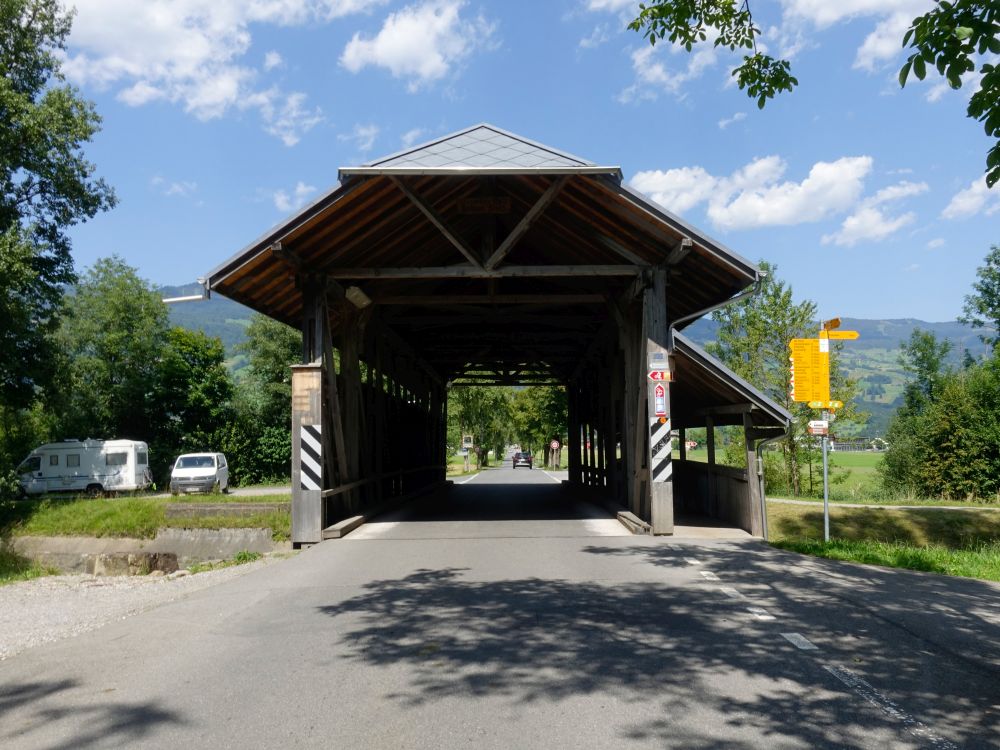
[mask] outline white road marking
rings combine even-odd
[[[686,557],[684,559],[687,564],[690,565],[700,565],[701,563],[698,559],[694,558]]]
[[[824,669],[850,688],[863,699],[870,703],[891,718],[903,724],[908,731],[915,736],[930,743],[934,747],[943,750],[958,750],[956,745],[936,734],[930,729],[877,690],[864,679],[843,667],[824,665]]]
[[[561,479],[555,477],[547,471],[543,470],[543,473],[555,482],[560,483],[561,483]]]
[[[703,577],[708,580],[713,581],[720,581],[719,577],[715,573],[710,571],[702,570],[700,572]]]
[[[776,619],[774,616],[769,614],[765,609],[758,607],[750,607],[746,610],[751,613],[755,618],[759,620],[763,620],[767,621]]]
[[[784,638],[801,650],[818,650],[818,647],[799,633],[780,633]]]
[[[479,476],[479,474],[478,473],[460,481],[456,482],[456,484],[464,484],[470,482]]]
[[[744,598],[743,594],[736,589],[731,587],[724,587],[720,590],[731,598]]]
[[[589,535],[596,536],[631,536],[631,533],[615,518],[605,519],[598,518],[594,519],[584,519],[583,524],[584,528]]]
[[[397,522],[369,522],[364,524],[357,529],[348,534],[345,538],[353,541],[371,539],[381,536],[393,528],[400,524]]]

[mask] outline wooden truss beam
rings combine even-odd
[[[604,301],[604,296],[597,294],[533,294],[461,295],[376,295],[372,298],[377,304],[386,305],[434,306],[454,305],[543,304],[547,306],[600,304]]]
[[[567,175],[561,175],[554,180],[538,200],[530,209],[486,262],[485,267],[490,270],[494,270],[510,252],[516,244],[530,228],[535,221],[559,194],[568,179]]]
[[[477,268],[482,269],[482,262],[472,250],[454,233],[448,228],[443,219],[433,208],[406,186],[400,177],[390,174],[390,179],[427,218],[449,241],[453,246]]]
[[[408,267],[386,268],[372,267],[350,268],[332,268],[325,271],[328,277],[336,279],[435,279],[458,278],[567,277],[602,277],[614,276],[629,277],[639,275],[651,266],[619,265],[598,265],[527,265],[511,266],[490,270],[474,265],[464,265],[433,267]]]

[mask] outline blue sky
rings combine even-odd
[[[986,190],[982,175],[989,142],[978,123],[964,117],[970,86],[953,92],[935,78],[900,89],[895,76],[904,57],[899,44],[908,21],[931,5],[923,0],[759,0],[751,5],[769,53],[790,57],[801,86],[761,110],[729,81],[735,58],[728,51],[696,48],[695,54],[649,44],[625,27],[639,0],[575,0],[480,2],[472,0],[153,0],[76,0],[77,14],[63,70],[97,106],[105,126],[86,151],[121,199],[118,207],[73,230],[74,256],[80,270],[114,252],[156,284],[180,284],[202,275],[334,184],[338,167],[362,162],[483,121],[603,164],[620,165],[627,181],[744,256],[774,262],[800,299],[815,300],[822,316],[955,319],[991,243],[1000,243],[1000,189]]]

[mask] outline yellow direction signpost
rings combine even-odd
[[[831,340],[854,340],[860,337],[858,332],[838,330],[842,320],[835,318],[823,322],[817,339],[792,339],[789,344],[791,365],[790,394],[793,401],[808,403],[810,408],[823,410],[822,419],[810,421],[810,434],[822,435],[824,503],[824,540],[829,542],[829,525],[828,440],[827,433],[829,421],[835,418],[827,413],[843,407],[843,402],[830,399],[830,372],[829,353]]]
[[[791,357],[791,396],[795,402],[830,401],[829,378],[829,351],[821,351],[820,339],[793,339],[790,343]]]

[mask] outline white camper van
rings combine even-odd
[[[126,440],[70,440],[42,445],[30,454],[17,469],[22,489],[30,495],[64,491],[81,492],[96,495],[106,492],[120,492],[144,489],[152,483],[148,448],[145,442]]]

